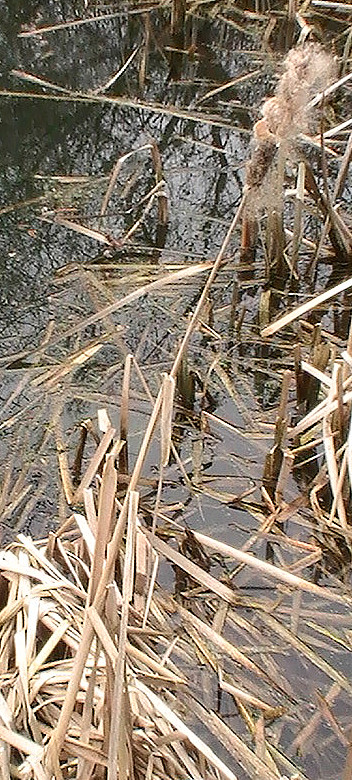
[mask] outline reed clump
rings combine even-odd
[[[262,109],[263,118],[257,121],[253,129],[253,149],[251,158],[247,166],[247,184],[250,189],[257,188],[262,184],[274,158],[276,148],[281,144],[292,144],[297,141],[299,133],[311,130],[316,116],[312,99],[317,92],[323,92],[331,82],[336,70],[336,65],[331,55],[323,50],[318,43],[308,43],[289,52],[284,62],[284,70],[277,87],[275,95],[265,100]]]
[[[245,222],[242,237],[242,251],[248,250],[248,242],[255,242],[256,234],[255,222],[258,216],[263,210],[277,213],[277,223],[283,233],[283,198],[284,168],[286,160],[297,143],[300,133],[305,133],[312,129],[316,115],[313,98],[317,92],[324,92],[335,74],[336,66],[333,57],[317,43],[309,43],[290,50],[284,62],[282,75],[278,83],[274,96],[267,98],[262,107],[262,118],[255,123],[253,130],[252,153],[246,169],[246,183],[249,193],[246,218],[252,226]]]

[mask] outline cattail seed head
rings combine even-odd
[[[333,57],[318,44],[308,43],[303,46],[290,50],[284,62],[283,73],[278,83],[274,96],[266,99],[262,107],[262,118],[254,126],[251,158],[246,169],[246,183],[249,189],[254,191],[250,200],[255,201],[258,194],[258,200],[262,200],[262,193],[255,192],[262,184],[274,162],[278,147],[285,143],[288,148],[292,147],[301,132],[306,132],[311,129],[314,117],[311,101],[316,92],[324,91],[335,75],[336,67]]]

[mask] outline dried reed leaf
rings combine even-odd
[[[71,620],[62,620],[47,641],[43,646],[38,654],[28,666],[28,679],[30,680],[40,669],[44,665],[51,654],[60,641],[61,641],[71,624]]]
[[[100,216],[104,216],[110,199],[112,195],[117,179],[123,164],[126,160],[133,156],[138,152],[147,150],[151,149],[151,144],[146,144],[136,149],[135,149],[118,158],[117,162],[115,164],[111,173],[108,186],[101,205]],[[99,91],[102,91],[102,87]],[[137,48],[136,52],[139,50]]]
[[[111,427],[107,430],[102,438],[100,443],[94,454],[86,471],[78,487],[74,493],[72,499],[73,503],[76,504],[82,500],[84,490],[88,488],[99,468],[101,462],[105,456],[108,449],[116,433],[115,429]]]
[[[81,589],[76,587],[71,581],[48,560],[42,550],[37,547],[36,546],[31,539],[23,534],[19,534],[18,539],[22,546],[37,563],[40,568],[44,569],[52,579],[38,576],[40,572],[39,568],[34,570],[37,574],[36,578],[41,580],[45,585],[46,582],[51,583],[55,586],[66,587],[70,593],[70,591],[81,598],[85,594]],[[32,576],[29,573],[28,576]]]
[[[303,750],[305,742],[312,739],[315,732],[322,718],[322,713],[318,710],[316,710],[304,727],[299,732],[293,741],[290,746],[290,753],[293,753],[299,750]],[[325,699],[329,704],[333,704],[340,692],[340,686],[334,682],[326,694]]]
[[[71,477],[66,448],[65,444],[64,444],[60,425],[56,423],[55,430],[55,435],[58,460],[61,478],[63,488],[67,504],[71,506],[74,492]]]
[[[10,70],[10,74],[16,78],[33,83],[46,88],[53,88],[59,92],[74,95],[75,93],[70,89],[66,88],[47,80],[38,77],[33,74],[23,71],[15,69]]]
[[[271,706],[249,693],[235,686],[224,678],[221,668],[219,668],[219,683],[220,689],[225,691],[235,697],[239,699],[245,703],[262,711],[270,718],[275,716],[275,712],[279,712],[278,708]]]
[[[106,235],[99,231],[69,220],[65,219],[61,216],[55,215],[52,220],[48,217],[41,217],[41,220],[67,228],[71,230],[94,240],[102,244],[109,246],[115,246],[115,241],[111,237]]]
[[[192,277],[214,268],[213,262],[205,262],[183,268],[175,272],[170,272],[156,280],[142,286],[102,309],[86,318],[75,325],[68,328],[49,342],[44,348],[47,348],[55,346],[68,337],[76,334],[93,324],[102,320],[115,312],[141,298],[153,291],[162,289],[164,286],[176,284],[179,281],[185,280]],[[16,358],[24,357],[29,355],[33,356],[42,352],[42,346],[36,350],[32,350],[30,353],[26,351],[17,354]],[[8,356],[6,359],[0,359],[0,363],[9,362]],[[222,259],[222,254],[216,269],[217,271]],[[21,413],[25,414],[25,410],[21,411]],[[18,419],[18,415],[13,420]],[[27,409],[32,407],[28,406]]]
[[[204,546],[216,551],[222,555],[226,556],[250,566],[263,574],[263,575],[283,582],[291,587],[313,593],[329,600],[347,605],[350,599],[326,587],[322,587],[294,575],[289,572],[257,558],[247,553],[215,540],[198,532],[195,532],[196,539]]]
[[[331,378],[326,375],[325,373],[306,361],[301,360],[301,366],[302,370],[307,373],[314,377],[321,383],[329,388],[331,387],[332,382]]]
[[[167,720],[175,729],[183,734],[184,738],[188,739],[197,751],[206,758],[206,760],[228,780],[238,780],[234,774],[216,755],[206,743],[202,740],[188,727],[182,721],[160,697],[159,697],[139,680],[136,677],[131,684],[134,688],[144,694],[149,700],[157,713]],[[269,776],[265,779],[269,780]]]
[[[288,439],[296,438],[295,437],[307,429],[310,428],[321,420],[322,420],[325,415],[331,414],[338,409],[339,404],[336,399],[330,402],[325,399],[319,404],[288,432]],[[343,404],[349,404],[352,400],[352,391],[349,391],[343,394]]]
[[[60,584],[61,587],[68,588],[67,584],[64,580],[60,583],[55,579],[50,577],[32,566],[24,566],[19,563],[3,553],[0,556],[0,571],[6,572],[8,574],[22,575],[38,581],[42,583],[50,590],[51,587],[56,587]],[[69,583],[70,588],[75,587],[70,584]]]
[[[249,658],[230,642],[197,616],[187,610],[179,604],[176,604],[170,600],[170,607],[177,610],[185,624],[193,626],[199,634],[205,638],[221,654],[227,655],[237,663],[262,678],[266,677],[265,673]]]
[[[93,534],[95,538],[97,534],[97,518],[94,500],[93,492],[91,488],[83,488],[83,492],[84,506],[89,527],[90,530]]]
[[[148,546],[150,551],[151,558],[154,553],[154,561],[150,579],[148,591],[145,606],[144,614],[143,618],[142,627],[145,628],[147,621],[151,605],[157,575],[159,564],[159,556],[152,549],[150,542],[148,542]]]
[[[163,466],[167,466],[170,454],[172,427],[173,407],[176,383],[174,377],[164,374],[163,376],[162,391],[163,395],[162,398],[161,419],[160,423],[161,431],[161,462]]]
[[[136,540],[136,568],[134,594],[134,608],[142,614],[145,608],[145,603],[147,592],[148,577],[150,569],[150,560],[151,554],[150,546],[146,538],[141,529],[137,527]]]
[[[352,284],[352,279],[348,279],[319,295],[299,306],[296,309],[280,318],[275,322],[263,329],[261,332],[262,337],[271,336],[279,330],[318,306],[319,306],[329,300],[333,297],[351,288]]]
[[[78,367],[83,365],[88,360],[92,357],[103,347],[102,343],[98,341],[89,347],[88,346],[69,356],[68,361],[60,367],[55,367],[35,378],[31,383],[35,387],[46,384],[47,388],[49,389],[54,386],[56,388],[59,381],[66,375]]]
[[[66,102],[108,105],[123,106],[139,111],[144,110],[153,114],[163,116],[171,116],[191,122],[200,122],[212,126],[232,128],[231,122],[216,114],[212,114],[206,111],[200,111],[198,112],[180,108],[171,104],[164,105],[159,103],[149,103],[136,99],[125,97],[112,97],[105,95],[97,95],[82,92],[76,93],[57,94],[51,93],[40,93],[2,89],[0,92],[0,96],[12,98],[43,100],[48,100],[58,102]],[[57,90],[57,85],[53,84],[53,88]],[[27,74],[27,80],[29,80],[29,74]]]
[[[48,25],[28,30],[23,30],[17,34],[19,38],[26,38],[39,35],[40,36],[49,32],[75,27],[79,27],[86,24],[94,24],[100,21],[105,21],[109,19],[118,17],[122,14],[119,12],[110,12],[95,16],[90,16],[86,18],[75,19],[70,21],[62,22],[52,25]]]
[[[8,729],[0,723],[0,740],[9,745],[10,745],[26,755],[35,757],[42,761],[44,753],[44,748],[36,743],[11,729]]]
[[[107,91],[123,74],[128,68],[130,64],[135,58],[139,51],[140,47],[139,46],[134,49],[130,55],[118,71],[104,84],[92,91],[92,94],[98,94]]]
[[[92,560],[94,556],[96,536],[91,529],[88,524],[86,518],[82,515],[74,512],[73,517],[79,529],[83,539],[87,547],[91,560]]]
[[[171,561],[177,566],[183,570],[204,587],[231,604],[237,604],[237,599],[235,594],[230,588],[219,581],[199,566],[174,549],[169,545],[157,537],[152,535],[149,531],[144,531],[152,546],[156,550],[167,559]]]
[[[84,743],[81,739],[78,740],[71,737],[66,737],[64,743],[66,749],[68,754],[74,757],[78,757],[85,760],[90,763],[100,766],[107,766],[107,756],[100,750],[96,747],[88,743]]]
[[[295,209],[293,231],[292,242],[291,263],[293,271],[296,271],[296,267],[298,259],[300,242],[302,231],[302,225],[304,201],[305,168],[305,163],[300,161],[298,168],[296,190]]]

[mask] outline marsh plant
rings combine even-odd
[[[296,146],[300,134],[312,131],[316,123],[317,115],[314,98],[317,92],[324,92],[333,79],[336,67],[333,57],[317,43],[308,43],[289,51],[284,63],[283,72],[273,96],[266,99],[262,107],[262,118],[255,123],[253,130],[252,153],[246,169],[246,184],[248,189],[246,218],[244,222],[242,241],[242,251],[252,250],[255,242],[256,222],[261,211],[265,209],[268,215],[269,230],[268,253],[270,261],[275,261],[282,255],[283,245],[283,191],[286,159],[291,156]]]

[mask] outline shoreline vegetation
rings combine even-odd
[[[171,209],[162,149],[153,138],[119,155],[109,171],[94,181],[83,174],[44,176],[48,191],[31,202],[38,223],[69,232],[98,246],[103,254],[91,261],[75,262],[56,272],[53,305],[65,311],[77,300],[74,316],[53,318],[39,343],[0,357],[3,378],[13,380],[0,420],[1,433],[22,446],[36,429],[36,411],[45,409],[49,419],[36,443],[39,462],[49,441],[54,450],[60,495],[52,529],[35,539],[21,527],[51,483],[32,476],[31,462],[17,474],[17,451],[13,450],[0,479],[2,522],[13,526],[13,539],[0,550],[0,780],[313,780],[319,754],[329,756],[342,780],[352,779],[351,574],[352,542],[352,333],[349,297],[352,261],[351,187],[352,121],[345,110],[351,95],[352,13],[350,4],[320,0],[271,4],[172,0],[146,3],[126,2],[122,11],[88,2],[82,18],[44,23],[17,32],[24,42],[130,16],[143,18],[144,41],[95,93],[73,89],[17,67],[10,75],[21,87],[2,89],[0,99],[113,104],[195,124],[235,130],[230,114],[217,108],[230,84],[208,85],[205,94],[191,105],[154,103],[143,95],[153,34],[152,14],[162,13],[171,34],[163,50],[171,82],[181,80],[182,58],[198,56],[190,30],[198,18],[242,29],[250,25],[259,54],[269,51],[277,72],[276,85],[258,107],[252,130],[243,131],[248,151],[240,198],[221,226],[221,242],[211,258],[175,254],[172,262],[162,262]],[[240,339],[246,316],[239,288],[250,290],[258,256],[264,267],[254,339],[259,372],[269,371],[275,383],[275,402],[267,411],[245,375],[233,369],[234,344]],[[150,367],[126,347],[125,331],[150,300],[166,314],[167,330]],[[149,179],[124,230],[112,232],[116,191],[129,164],[148,160]],[[97,413],[77,422],[73,435],[64,427],[66,399],[89,397]],[[149,264],[125,259],[150,218],[156,231]],[[109,348],[119,355],[92,389],[79,395],[79,378],[91,370],[96,381],[98,357]],[[100,201],[96,212],[87,218],[61,194],[67,187]],[[138,68],[140,98],[109,93],[130,68]],[[328,306],[343,306],[348,316],[347,336],[333,332]],[[324,289],[314,286],[320,262],[334,266],[331,282]],[[226,535],[217,521],[219,507],[230,514]],[[323,39],[325,13],[333,15],[328,43]],[[90,314],[75,291],[89,290]],[[135,186],[135,172],[123,181],[124,194]],[[23,203],[4,206],[2,214],[17,212]],[[213,399],[220,387],[224,414]],[[273,41],[278,29],[282,50],[277,54]],[[139,339],[148,340],[150,321]],[[218,292],[229,290],[225,304]]]

